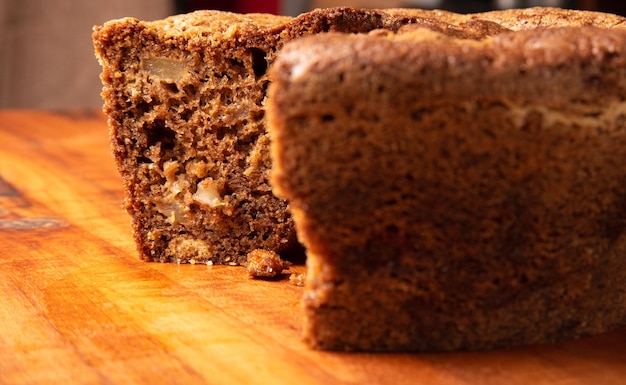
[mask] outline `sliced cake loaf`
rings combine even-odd
[[[538,8],[469,15],[417,10],[362,10],[343,8],[313,11],[296,18],[204,11],[153,22],[125,18],[94,28],[94,46],[102,68],[104,108],[111,129],[112,149],[126,189],[126,203],[141,256],[149,261],[243,264],[251,250],[262,249],[287,255],[298,251],[292,208],[299,236],[308,250],[304,337],[311,345],[320,348],[378,350],[430,350],[473,349],[544,342],[605,331],[624,322],[623,202],[625,180],[620,166],[624,161],[624,39],[622,18],[604,14]],[[273,139],[275,197],[269,182],[270,144],[265,112],[269,80],[276,81],[269,97]],[[284,44],[302,36],[332,32],[292,43],[271,72],[267,72]]]

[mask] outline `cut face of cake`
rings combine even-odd
[[[267,109],[272,145],[274,193],[288,200],[299,237],[307,250],[304,339],[315,348],[347,350],[436,350],[481,349],[543,343],[608,331],[626,323],[626,62],[626,33],[623,19],[613,19],[614,30],[566,19],[570,26],[502,31],[480,37],[436,32],[419,27],[362,35],[328,34],[303,38],[286,46],[272,67]],[[516,28],[503,17],[500,27]],[[517,25],[525,26],[523,15],[518,13]],[[553,10],[551,21],[565,15]],[[581,20],[594,15],[576,13]]]

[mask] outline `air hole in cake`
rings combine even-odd
[[[220,141],[224,139],[227,135],[231,133],[232,129],[231,127],[227,127],[222,126],[218,127],[215,127],[214,130],[215,135],[216,139]]]
[[[255,143],[258,141],[260,133],[252,133],[242,138],[241,139],[236,145],[238,145],[242,144],[247,146],[247,145]]]
[[[153,163],[149,158],[142,156],[136,158],[136,162],[139,164],[148,164]]]
[[[180,118],[185,121],[189,121],[193,115],[193,110],[187,109],[180,114]]]
[[[325,114],[321,116],[321,120],[324,122],[330,122],[335,120],[335,116],[332,114]]]
[[[266,72],[268,67],[268,63],[266,59],[266,53],[264,50],[257,48],[251,48],[250,53],[252,57],[252,65],[254,74],[258,78],[262,77]]]
[[[232,58],[230,60],[231,65],[235,67],[245,68],[244,63],[242,61]]]
[[[197,95],[198,91],[196,87],[192,84],[188,84],[184,86],[183,87],[183,92],[187,94],[187,95],[191,97],[195,97]]]
[[[137,103],[135,108],[137,112],[138,117],[139,117],[151,109],[152,105],[149,103],[145,101],[140,101],[142,102]]]
[[[178,86],[174,83],[162,82],[163,88],[170,92],[171,93],[177,94],[179,91],[179,90]]]
[[[257,120],[259,121],[263,119],[265,115],[265,112],[262,108],[261,110],[255,111],[252,114],[252,118],[253,120]]]
[[[153,122],[152,126],[146,129],[148,142],[148,147],[150,147],[160,143],[163,150],[172,150],[174,147],[176,139],[176,133],[165,125],[165,122],[161,120],[157,120]]]
[[[176,98],[170,98],[167,103],[169,106],[169,110],[173,112],[174,112],[183,104],[181,100]]]

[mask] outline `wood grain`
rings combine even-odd
[[[312,351],[299,341],[300,315],[299,299],[303,290],[284,279],[275,282],[250,280],[240,267],[146,263],[139,261],[130,233],[129,218],[121,209],[121,183],[109,151],[106,123],[100,113],[70,112],[0,111],[0,383],[63,383],[106,384],[146,383],[191,384],[332,384],[394,384],[413,383],[436,384],[623,384],[626,380],[626,329],[599,336],[555,345],[487,352],[435,354],[354,354]]]

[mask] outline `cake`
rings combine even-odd
[[[108,117],[113,152],[126,192],[125,208],[131,217],[134,236],[141,257],[148,261],[188,263],[245,264],[247,254],[256,249],[263,249],[293,260],[304,254],[297,240],[287,201],[273,196],[268,180],[270,166],[268,137],[265,124],[264,105],[269,78],[266,71],[285,42],[303,35],[329,31],[359,33],[380,29],[395,31],[404,25],[438,15],[427,11],[372,11],[345,8],[313,11],[295,18],[260,14],[245,15],[216,11],[202,11],[151,22],[128,18],[112,21],[94,28],[93,38],[96,55],[102,67],[104,111]],[[446,14],[445,18],[455,19],[455,14]]]
[[[303,254],[301,242],[308,250],[303,338],[314,348],[348,350],[433,350],[476,349],[539,343],[603,332],[624,323],[622,240],[623,151],[623,18],[611,15],[543,8],[462,15],[441,11],[335,9],[315,10],[295,18],[204,11],[148,22],[126,17],[94,28],[94,49],[102,67],[104,110],[108,118],[113,154],[122,179],[139,255],[147,261],[241,265],[250,254],[257,266],[274,271],[264,257],[277,261]]]
[[[549,9],[535,9],[468,16],[475,24],[487,20],[478,31],[411,25],[394,32],[378,31],[360,35],[326,34],[304,37],[285,46],[270,70],[271,83],[266,107],[273,165],[271,178],[274,194],[288,200],[299,238],[307,251],[303,338],[312,347],[324,349],[378,351],[430,351],[475,350],[541,344],[605,332],[626,324],[626,89],[626,33],[624,19],[615,16]]]

